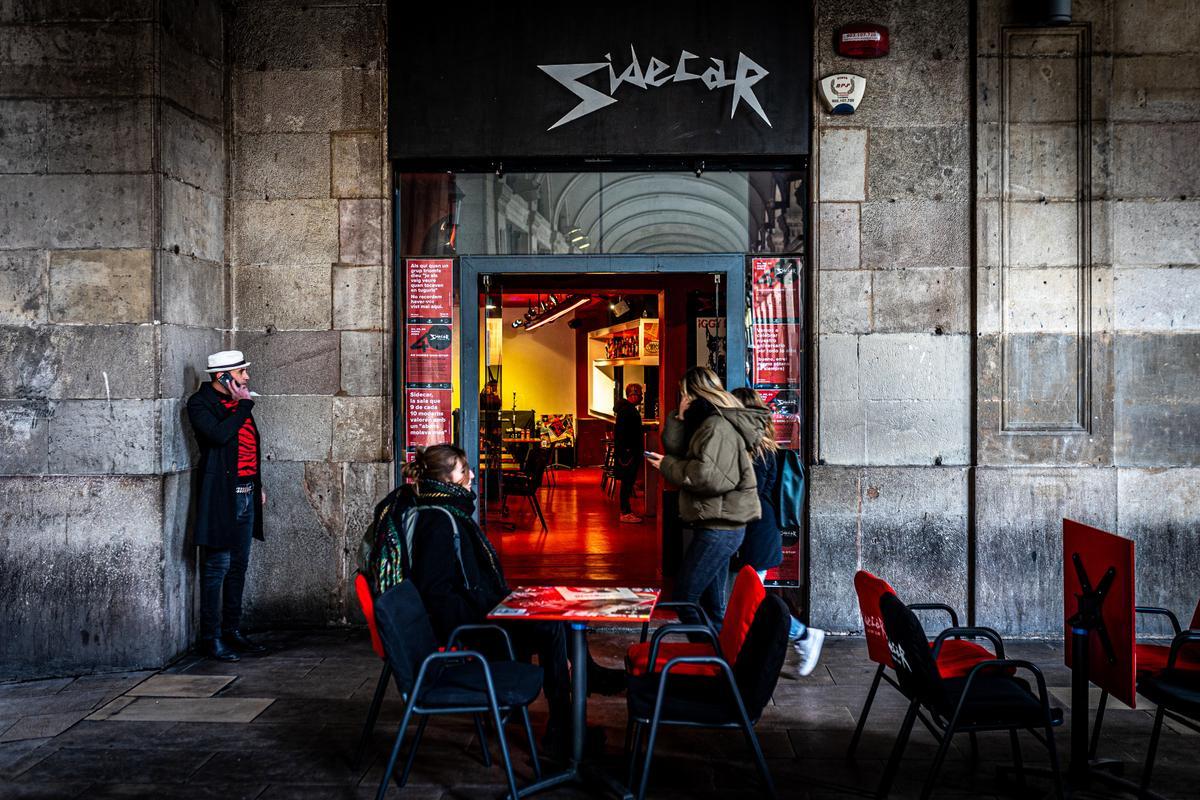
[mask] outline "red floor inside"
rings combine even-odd
[[[633,586],[658,586],[661,582],[659,523],[656,517],[646,517],[641,524],[620,524],[617,495],[610,497],[601,487],[600,467],[555,470],[555,486],[550,487],[548,475],[538,495],[549,531],[544,532],[526,498],[512,497],[509,501],[509,516],[501,517],[498,503],[489,503],[487,521],[504,520],[515,524],[515,531],[506,531],[498,524],[487,524],[487,534],[497,548],[509,585],[583,585],[599,583]],[[635,512],[640,513],[645,507],[640,485],[632,503]]]

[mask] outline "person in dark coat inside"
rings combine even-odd
[[[638,409],[643,394],[641,384],[631,383],[625,387],[625,398],[617,402],[615,410],[614,445],[614,477],[619,480],[620,523],[641,523],[643,519],[632,512],[631,499],[636,480],[644,459],[644,440],[641,415]]]
[[[438,642],[444,643],[458,625],[487,623],[487,614],[510,593],[496,550],[474,517],[477,496],[472,487],[474,476],[463,450],[447,443],[419,449],[402,471],[406,481],[376,507],[374,537],[364,570],[376,595],[386,591],[404,579],[412,582],[423,600]],[[552,756],[565,757],[570,747],[571,682],[565,625],[557,622],[503,621],[520,658],[529,659],[536,654],[545,675],[544,690],[548,701],[549,719],[543,745]],[[624,671],[601,667],[588,654],[588,690],[607,695],[623,690],[625,682]],[[495,642],[480,640],[479,646],[487,653]],[[411,549],[408,544],[407,525],[411,532]]]
[[[260,476],[260,432],[251,413],[254,404],[249,391],[249,365],[241,351],[232,350],[209,355],[206,372],[213,378],[187,400],[187,413],[200,450],[199,475],[194,542],[200,549],[201,583],[200,650],[204,655],[222,661],[239,661],[239,653],[260,654],[267,648],[247,638],[240,630],[244,584],[253,538],[263,539],[262,509],[266,499]]]

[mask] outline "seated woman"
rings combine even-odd
[[[403,579],[411,580],[423,599],[438,640],[444,644],[456,626],[485,623],[488,612],[509,594],[496,551],[474,518],[476,495],[471,488],[474,476],[464,451],[447,443],[418,450],[413,461],[405,465],[402,473],[410,482],[397,488],[376,507],[375,540],[371,548],[366,570],[376,593],[385,591]],[[528,660],[535,652],[545,675],[544,687],[551,717],[544,741],[552,753],[560,751],[570,739],[570,684],[565,627],[562,623],[504,621],[519,657]],[[588,655],[589,686],[598,693],[615,693],[624,687],[623,671],[601,668]],[[492,653],[488,641],[471,642]],[[411,540],[406,533],[406,524],[412,530]]]

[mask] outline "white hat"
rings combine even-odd
[[[242,351],[236,350],[218,352],[208,356],[206,372],[213,373],[245,368],[250,365],[245,359]]]

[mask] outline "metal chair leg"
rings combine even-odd
[[[643,765],[642,774],[636,795],[636,800],[645,800],[646,791],[651,770],[652,762],[658,731],[660,720],[659,714],[657,712],[651,721],[644,764]]]
[[[629,741],[630,746],[628,751],[629,763],[628,778],[625,785],[633,788],[637,765],[640,755],[643,731],[644,732],[642,724],[638,722],[632,722],[632,737]]]
[[[1051,765],[1051,770],[1054,782],[1056,800],[1064,800],[1064,793],[1059,760],[1054,735],[1053,725],[1047,708],[1044,724],[1044,738]]]
[[[495,699],[494,688],[489,685],[489,700],[495,725],[510,792],[511,798],[519,798],[515,777],[512,766],[510,753],[504,730],[500,711]]]
[[[548,528],[539,502],[536,493],[529,495],[530,502],[540,522],[541,526],[543,532],[547,532]]]
[[[428,716],[421,716],[420,722],[408,754],[398,785],[403,788],[406,784],[410,773],[429,718]]]
[[[1088,752],[1088,759],[1094,759],[1097,753],[1108,696],[1107,690],[1102,690],[1097,710]]]
[[[1144,794],[1148,789],[1150,782],[1160,735],[1166,709],[1160,705],[1157,709],[1146,761],[1140,783],[1140,793]]]
[[[402,745],[405,732],[412,715],[415,704],[415,698],[407,704],[405,713],[399,726],[389,760],[382,777],[376,795],[376,800],[384,800],[389,783]]]
[[[477,734],[480,744],[482,761],[485,767],[490,768],[492,764],[484,722],[482,714],[477,713],[473,715]]]
[[[888,797],[891,785],[894,779],[918,713],[918,706],[917,702],[911,702],[894,745],[879,785],[876,791],[876,797],[882,799]]]
[[[943,733],[940,745],[924,784],[921,795],[922,800],[926,800],[932,795],[933,789],[936,783],[936,779],[947,754],[954,732],[952,727],[948,727]]]
[[[1021,749],[1017,728],[1013,728],[1009,730],[1010,738],[1010,743],[1014,767],[1017,776],[1018,784],[1023,793],[1026,787],[1025,774]]]
[[[743,730],[753,753],[755,760],[767,792],[767,796],[773,800],[777,797],[775,786],[758,739],[751,723],[745,713],[744,708],[740,708],[742,718],[741,722]]]
[[[386,694],[387,686],[391,676],[390,664],[385,659],[381,672],[358,745],[353,763],[356,768],[361,766],[362,760],[368,746],[384,698]]]
[[[871,708],[883,675],[884,665],[880,664],[877,669],[864,705],[860,713],[859,718],[846,755],[847,759],[853,759],[855,751],[865,726],[865,722]]]
[[[530,750],[533,771],[534,771],[535,780],[541,780],[542,775],[540,763],[535,742],[535,738],[527,705],[521,708],[521,712]]]

